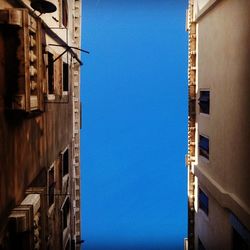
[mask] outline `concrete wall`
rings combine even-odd
[[[196,103],[198,130],[197,137],[201,134],[208,136],[210,149],[209,160],[197,155],[197,164],[195,168],[195,172],[199,179],[199,181],[207,190],[211,195],[209,202],[211,207],[211,213],[206,219],[199,211],[196,215],[196,233],[201,233],[201,237],[208,237],[204,240],[208,245],[208,249],[217,249],[212,247],[211,242],[225,242],[218,246],[228,246],[229,236],[231,232],[227,222],[228,214],[226,209],[228,209],[236,214],[249,230],[250,228],[250,204],[249,185],[250,173],[249,169],[250,137],[250,113],[249,109],[250,87],[250,72],[249,68],[250,60],[250,0],[224,0],[215,2],[209,10],[197,18],[197,85],[197,99]],[[200,114],[198,105],[199,91],[205,89],[210,89],[210,115]],[[204,232],[203,224],[209,229],[207,233]],[[219,230],[218,226],[223,225],[224,230]],[[198,143],[196,143],[196,149],[198,153]]]

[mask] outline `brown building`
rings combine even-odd
[[[185,249],[207,249],[215,250],[224,249],[241,250],[250,249],[250,196],[249,192],[250,166],[248,159],[250,152],[250,67],[250,0],[189,0],[189,6],[187,16],[187,29],[189,33],[189,67],[188,71],[189,99],[188,142],[188,154],[186,159],[188,172],[188,238],[185,242]]]
[[[40,0],[0,0],[0,174],[0,249],[54,249],[80,249],[81,240],[80,227],[80,174],[79,149],[80,145],[79,136],[81,113],[79,96],[80,68],[81,63],[79,54],[81,27],[81,0],[54,0],[50,1]]]

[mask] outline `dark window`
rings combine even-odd
[[[209,159],[209,140],[208,138],[201,135],[199,137],[199,154],[208,159]]]
[[[199,237],[198,240],[198,250],[205,250],[205,248],[201,240],[200,239]]]
[[[63,231],[69,224],[69,218],[70,206],[69,199],[68,197],[63,207],[63,219],[62,217],[63,221],[62,220]]]
[[[54,59],[54,58],[52,53],[48,52],[48,88],[49,94],[54,94],[54,61],[53,63]]]
[[[66,149],[62,156],[62,166],[63,176],[64,176],[69,173],[69,158],[68,149]]]
[[[69,74],[69,69],[68,64],[63,62],[63,91],[68,91],[69,87],[68,89],[68,84],[69,80],[68,82],[69,78],[68,80]]]
[[[209,200],[207,195],[200,189],[199,190],[199,208],[202,210],[208,215],[209,209]]]
[[[248,244],[247,243],[235,229],[233,229],[233,250],[246,250],[250,249],[248,248]]]
[[[202,113],[209,114],[210,110],[210,92],[208,91],[200,91],[200,96],[199,100],[200,112]]]
[[[48,180],[49,178],[48,183],[49,181],[48,185],[49,191],[48,189],[49,195],[48,194],[49,198],[48,196],[49,200],[48,198],[49,201],[49,208],[54,202],[54,191],[55,187],[54,174],[54,167],[52,167],[49,171],[48,176]]]
[[[62,0],[62,25],[63,23],[64,27],[67,27],[68,21],[68,5],[67,0]]]

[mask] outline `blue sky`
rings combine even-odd
[[[188,1],[174,0],[83,0],[82,47],[90,51],[90,55],[83,55],[81,95],[83,106],[83,127],[81,133],[81,175],[82,237],[85,241],[83,250],[142,250],[183,249],[183,239],[186,235],[187,213],[186,169],[184,160],[187,149],[187,35],[185,31],[185,11]]]

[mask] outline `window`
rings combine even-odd
[[[62,211],[63,214],[62,223],[63,230],[67,228],[69,224],[70,216],[70,205],[69,198],[67,198],[63,206]]]
[[[208,91],[200,91],[200,96],[199,100],[200,112],[201,113],[209,114],[210,110],[210,92]]]
[[[198,240],[198,250],[205,250],[205,248],[201,240],[200,239],[199,237]]]
[[[54,58],[52,53],[48,52],[48,90],[49,94],[54,94]]]
[[[64,27],[67,27],[68,21],[68,7],[67,0],[62,0],[62,25],[63,23]]]
[[[237,249],[243,250],[247,250],[249,249],[248,246],[247,242],[243,239],[241,235],[233,228],[233,250],[239,250]]]
[[[68,86],[69,84],[67,83],[69,83],[68,79],[69,81],[68,77],[69,79],[69,69],[68,64],[63,62],[63,91],[67,91],[66,92],[69,90],[69,86]]]
[[[62,155],[62,166],[63,176],[67,175],[69,172],[69,156],[68,149],[66,149]]]
[[[250,233],[249,231],[243,223],[239,220],[235,214],[231,213],[230,212],[229,219],[232,226],[232,250],[239,250],[237,249],[245,250],[250,249]]]
[[[207,137],[200,135],[199,138],[199,154],[204,157],[208,159],[209,159],[209,139]]]
[[[199,208],[202,210],[208,215],[209,209],[209,200],[207,195],[199,188]]]
[[[49,208],[54,202],[54,191],[55,187],[54,174],[54,166],[53,166],[49,169],[48,174],[48,200]]]

